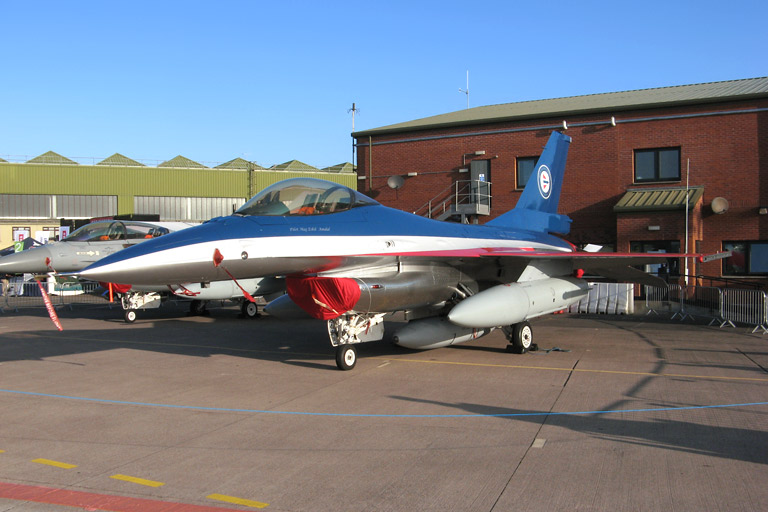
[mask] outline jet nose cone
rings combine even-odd
[[[37,247],[0,257],[0,273],[16,274],[19,273],[44,273],[49,271],[46,260],[50,259],[50,252],[47,248],[41,247]]]

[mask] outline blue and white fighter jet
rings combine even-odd
[[[392,336],[396,344],[415,349],[437,348],[475,339],[501,327],[507,335],[510,351],[521,353],[533,347],[533,334],[528,320],[567,308],[588,294],[588,283],[580,278],[585,272],[625,281],[658,284],[662,281],[630,266],[664,258],[691,256],[576,252],[575,247],[558,236],[569,232],[571,219],[556,212],[571,137],[555,132],[550,138],[516,207],[484,225],[467,225],[437,221],[389,208],[352,189],[322,180],[303,178],[285,180],[266,188],[230,216],[212,219],[204,224],[137,245],[100,260],[79,273],[83,278],[141,285],[209,282],[267,277],[285,277],[287,294],[269,304],[266,311],[276,316],[292,316],[297,310],[326,321],[338,368],[349,371],[357,361],[355,344],[383,338],[383,317],[390,312],[404,311],[409,322]]]

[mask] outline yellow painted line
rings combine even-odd
[[[572,372],[612,374],[676,378],[707,379],[712,379],[732,381],[745,381],[768,382],[768,378],[758,378],[736,377],[701,375],[675,374],[670,374],[666,373],[662,374],[646,372],[618,371],[590,369],[581,369],[512,365],[443,361],[404,359],[387,357],[388,360],[400,362],[430,364],[439,364],[463,366],[488,367],[503,368]]]
[[[213,500],[255,508],[265,508],[269,506],[269,504],[256,501],[233,497],[220,494],[212,494],[206,498]]]
[[[42,458],[32,460],[32,462],[47,465],[65,469],[71,469],[79,466],[71,464],[51,460]]]
[[[117,474],[110,477],[110,478],[114,479],[133,483],[146,486],[155,487],[160,487],[166,484],[159,482],[120,474]]]

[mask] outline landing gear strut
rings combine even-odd
[[[523,354],[529,351],[534,351],[538,350],[538,346],[533,341],[533,333],[532,328],[529,322],[526,321],[502,328],[503,329],[510,344],[506,348],[508,352],[519,354]]]
[[[336,362],[339,369],[345,371],[354,369],[357,359],[355,344],[369,341],[382,340],[384,334],[383,321],[384,313],[366,315],[356,314],[346,314],[334,319],[328,320],[327,325],[330,340],[336,351]]]
[[[190,315],[195,316],[201,316],[207,314],[207,301],[203,301],[195,299],[190,302]]]

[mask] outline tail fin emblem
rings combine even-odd
[[[538,186],[540,194],[545,200],[549,198],[551,193],[552,187],[551,174],[549,168],[545,165],[541,165],[538,170]]]

